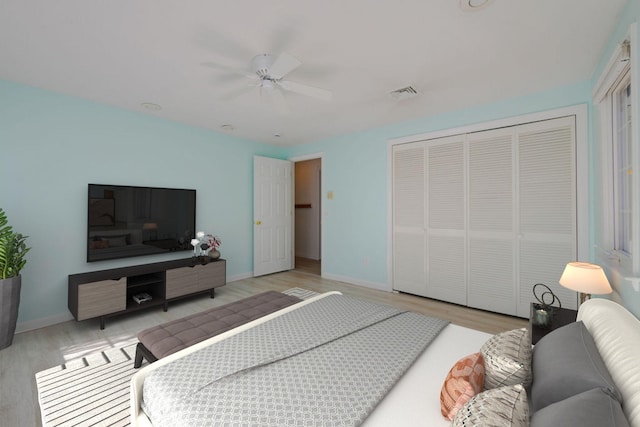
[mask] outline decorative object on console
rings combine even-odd
[[[580,305],[590,298],[590,294],[608,294],[613,291],[603,270],[599,265],[583,262],[569,262],[566,266],[558,283],[566,288],[576,291],[580,293]]]
[[[11,226],[7,225],[8,221],[5,212],[0,207],[0,349],[3,349],[11,345],[14,337],[18,314],[20,298],[21,284],[21,277],[20,272],[26,263],[25,256],[30,249],[26,245],[27,236],[14,232]]]
[[[221,246],[222,242],[219,237],[200,231],[196,233],[196,238],[192,239],[190,243],[194,248],[194,257],[204,256],[208,256],[213,259],[218,259],[220,256],[220,252],[216,249]]]
[[[132,297],[135,302],[139,304],[149,301],[151,301],[153,299],[151,295],[145,292],[139,294],[137,294]]]
[[[553,315],[556,309],[561,309],[562,305],[560,300],[547,285],[540,283],[533,286],[533,294],[538,303],[534,303],[534,308],[532,320],[535,325],[545,328],[550,326],[552,321]],[[547,290],[539,295],[536,293],[538,287],[543,287]],[[552,305],[557,301],[558,305],[557,308]]]

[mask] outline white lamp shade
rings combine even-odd
[[[583,262],[569,262],[566,266],[562,275],[559,281],[560,285],[572,290],[587,294],[607,294],[613,291],[603,270],[599,265]]]

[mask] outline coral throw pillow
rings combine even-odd
[[[485,373],[484,360],[482,354],[479,352],[464,357],[456,362],[449,372],[442,387],[440,397],[441,411],[444,417],[453,420],[457,412],[461,408],[475,395],[483,390]]]

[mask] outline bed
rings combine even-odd
[[[362,424],[367,427],[395,425],[410,426],[449,426],[452,422],[442,416],[439,396],[443,382],[455,361],[477,351],[495,337],[485,333],[451,324],[445,324],[437,330],[424,351],[416,350],[419,354],[415,362],[410,362],[399,378],[366,416]],[[620,392],[625,401],[624,416],[632,427],[640,427],[640,414],[636,414],[640,407],[640,367],[630,374],[627,368],[624,374],[616,373],[616,366],[621,365],[620,354],[627,358],[625,363],[640,353],[640,328],[638,320],[617,304],[602,300],[593,300],[583,305],[580,311],[579,318],[592,333],[597,344],[607,348],[610,344],[610,332],[600,332],[609,323],[600,321],[601,318],[614,319],[608,328],[625,329],[625,340],[614,343],[615,351],[603,351],[603,355],[616,382],[624,382]],[[260,326],[280,317],[309,305],[309,310],[326,298],[343,298],[339,292],[329,292],[289,307],[173,354],[141,369],[131,380],[131,423],[135,426],[161,425],[161,422],[152,424],[143,406],[148,412],[153,405],[143,400],[146,380],[148,393],[154,393],[151,385],[159,382],[157,378],[162,378],[162,372],[169,371],[200,352],[223,346],[245,331],[257,330]],[[542,426],[550,410],[542,408],[537,414],[529,401],[532,413],[531,420]],[[329,422],[325,425],[340,425],[339,421]],[[178,419],[186,419],[187,415],[179,413]],[[539,364],[544,359],[540,350]],[[172,405],[163,402],[157,406]],[[162,416],[168,416],[173,409]]]

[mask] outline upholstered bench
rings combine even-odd
[[[204,340],[301,301],[301,298],[274,291],[268,291],[260,294],[172,321],[141,331],[138,335],[134,367],[139,368],[145,358],[151,363],[157,360]]]

